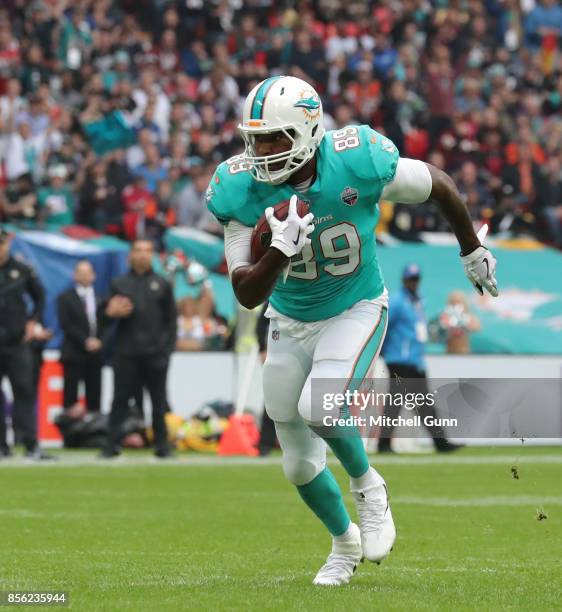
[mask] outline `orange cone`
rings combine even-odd
[[[257,428],[254,416],[249,413],[244,413],[240,418],[242,424],[246,431],[249,440],[252,445],[253,446],[257,447],[259,443],[260,435],[259,429]]]
[[[218,448],[218,454],[225,456],[231,455],[258,456],[258,450],[253,446],[251,436],[245,423],[244,416],[234,415],[229,416],[229,423],[227,428],[221,437]]]
[[[63,410],[63,365],[57,361],[46,360],[41,367],[38,391],[37,412],[38,438],[41,443],[62,443],[62,437],[58,428],[54,422],[55,417]]]

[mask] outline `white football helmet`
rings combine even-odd
[[[244,104],[242,123],[238,127],[245,142],[244,158],[251,174],[258,181],[273,184],[280,184],[312,158],[325,133],[322,104],[319,96],[312,86],[299,78],[288,76],[279,76],[266,79],[252,89]],[[254,135],[282,131],[292,142],[291,148],[281,153],[267,156],[256,156]],[[286,162],[281,169],[272,170],[270,165]]]

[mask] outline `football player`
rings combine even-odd
[[[245,142],[245,152],[218,165],[207,192],[208,208],[224,226],[226,260],[235,294],[242,305],[252,309],[269,298],[270,338],[263,376],[266,408],[275,425],[282,452],[284,473],[332,536],[332,551],[314,579],[316,585],[342,585],[349,581],[362,557],[379,563],[391,552],[396,535],[384,479],[370,464],[357,430],[351,436],[348,428],[327,435],[319,420],[322,407],[313,405],[312,380],[330,379],[341,381],[341,391],[356,389],[379,354],[387,324],[387,293],[377,258],[375,234],[381,199],[412,204],[435,199],[458,239],[464,271],[480,295],[484,290],[497,297],[496,260],[475,234],[467,209],[450,177],[430,164],[401,157],[392,141],[365,125],[351,125],[335,131],[325,132],[321,100],[315,90],[305,81],[285,75],[266,79],[249,92],[239,128]],[[326,444],[330,447],[349,476],[360,525],[352,523],[337,483],[326,464]],[[262,259],[251,264],[251,237],[253,228],[264,212],[271,228],[272,240]],[[273,206],[290,198],[287,220],[281,221],[274,216]],[[297,197],[308,202],[311,210],[301,218],[297,212]]]

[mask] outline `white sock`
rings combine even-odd
[[[354,523],[352,522],[351,521],[346,531],[342,534],[338,536],[333,536],[333,540],[337,542],[344,542],[349,541],[353,539],[354,531],[353,526],[354,528]]]
[[[385,482],[378,472],[371,466],[368,471],[360,477],[356,478],[351,478],[351,487],[352,491],[362,490],[369,487],[377,486]]]

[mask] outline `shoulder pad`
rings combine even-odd
[[[358,178],[385,184],[392,181],[394,177],[399,156],[398,149],[391,140],[366,125],[350,125],[338,130],[328,132],[327,136],[330,141],[330,154],[338,154],[348,170]]]
[[[209,211],[224,225],[231,220],[236,220],[244,223],[245,216],[244,211],[254,182],[246,167],[242,154],[229,158],[218,166],[208,186],[205,197]]]

